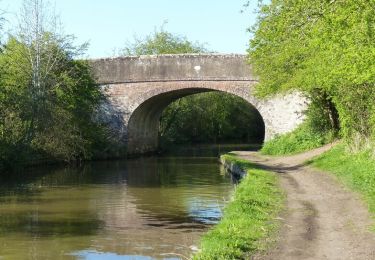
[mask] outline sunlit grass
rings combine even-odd
[[[275,239],[279,223],[275,220],[283,205],[284,197],[278,185],[278,179],[275,173],[258,169],[251,163],[245,160],[240,159],[232,155],[224,155],[222,159],[238,164],[242,169],[247,170],[247,174],[236,188],[232,201],[225,207],[222,220],[211,230],[203,236],[201,243],[201,250],[198,254],[194,256],[194,259],[248,259],[250,255],[260,251],[265,251]]]
[[[334,139],[334,135],[332,132],[322,133],[315,132],[311,130],[307,124],[303,124],[295,130],[293,132],[278,136],[275,138],[265,143],[261,150],[261,154],[272,155],[288,155],[306,151],[316,148],[328,143]]]
[[[316,158],[311,162],[313,166],[332,173],[338,177],[342,182],[353,190],[359,192],[367,203],[371,213],[375,218],[375,159],[370,151],[364,151],[357,153],[351,153],[346,149],[344,144],[340,144],[327,152]]]

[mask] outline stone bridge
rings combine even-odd
[[[101,120],[110,124],[119,144],[126,145],[128,154],[144,153],[157,150],[158,144],[159,121],[162,111],[173,101],[188,95],[210,91],[219,91],[235,95],[244,99],[258,110],[264,122],[266,140],[273,138],[276,134],[282,134],[292,130],[303,121],[303,111],[306,106],[306,99],[295,92],[284,96],[278,96],[265,100],[258,99],[254,95],[254,87],[257,83],[257,79],[252,72],[252,67],[247,64],[245,55],[197,54],[182,54],[180,55],[163,55],[132,57],[111,58],[92,60],[90,62],[94,70],[97,81],[107,95],[108,99],[101,112]]]

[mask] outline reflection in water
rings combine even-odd
[[[189,256],[192,252],[191,248],[198,243],[199,237],[212,224],[217,222],[221,215],[221,209],[229,198],[233,187],[229,176],[225,175],[215,157],[153,157],[121,161],[111,161],[91,163],[80,169],[46,169],[27,173],[27,179],[21,184],[6,183],[1,185],[0,198],[0,259],[84,259],[181,259],[174,253]]]

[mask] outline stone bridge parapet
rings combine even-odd
[[[92,60],[91,63],[95,71],[98,83],[103,85],[107,84],[122,83],[147,82],[182,81],[257,81],[256,77],[253,76],[251,66],[246,63],[246,56],[237,54],[228,54],[224,55],[218,54],[169,54],[167,55],[133,56]]]

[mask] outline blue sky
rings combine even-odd
[[[165,29],[170,32],[185,36],[190,40],[202,43],[207,43],[206,48],[221,53],[245,53],[250,36],[246,30],[255,22],[255,15],[252,7],[242,14],[240,11],[245,0],[134,0],[52,0],[51,2],[56,5],[56,10],[64,26],[64,33],[73,34],[77,37],[77,43],[89,42],[90,46],[87,53],[89,57],[94,58],[112,56],[114,49],[123,47],[126,42],[132,40],[135,35],[142,37],[152,32],[156,27],[160,27],[164,21],[168,21]],[[22,0],[0,0],[0,8],[6,12],[7,25],[9,29],[16,21],[16,14],[20,9]]]

